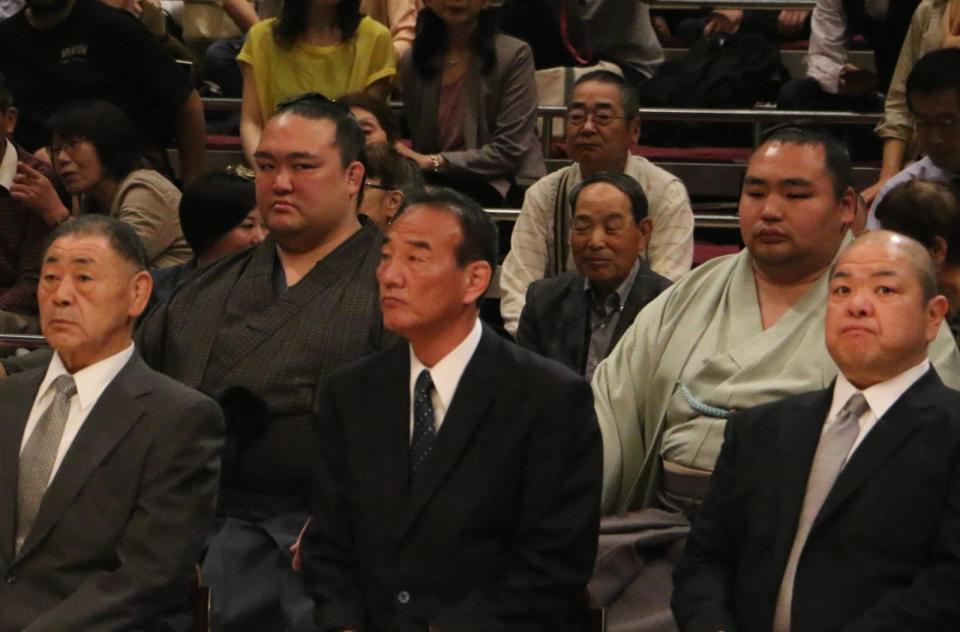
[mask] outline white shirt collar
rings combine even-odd
[[[927,358],[922,362],[890,379],[867,388],[862,391],[873,415],[878,420],[887,412],[906,391],[930,369],[930,362]],[[832,420],[853,394],[859,391],[841,372],[837,378],[834,390],[831,415],[827,420]]]
[[[76,397],[80,411],[86,411],[95,404],[103,392],[132,357],[136,346],[131,342],[128,347],[117,353],[80,370],[73,374],[77,391]],[[46,393],[55,379],[61,375],[69,374],[57,352],[53,357],[48,367],[47,373],[38,390],[38,399]]]
[[[417,378],[423,369],[429,369],[431,378],[444,410],[448,409],[453,398],[462,375],[479,344],[483,330],[481,322],[478,317],[471,331],[457,346],[432,367],[427,367],[417,357],[411,344],[410,349],[410,389],[412,393]]]
[[[11,141],[7,138],[6,147],[3,153],[2,161],[0,161],[0,186],[9,191],[12,185],[15,174],[16,176],[18,158],[16,149]]]

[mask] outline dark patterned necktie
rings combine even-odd
[[[433,446],[435,435],[435,416],[431,396],[433,384],[429,371],[424,368],[417,378],[414,390],[414,415],[413,434],[410,446],[410,472],[411,488],[415,488],[419,472],[421,472]]]
[[[55,391],[53,401],[41,416],[29,437],[20,456],[19,466],[17,505],[17,523],[15,552],[19,552],[32,526],[42,499],[46,491],[70,409],[70,400],[77,391],[73,377],[69,375],[61,375],[55,379],[52,385]]]

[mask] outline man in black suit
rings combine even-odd
[[[753,408],[731,417],[708,497],[694,524],[684,557],[676,569],[673,609],[682,630],[798,631],[865,630],[960,630],[960,449],[960,394],[944,386],[927,359],[927,345],[937,335],[948,301],[937,293],[934,267],[922,245],[894,233],[875,230],[859,238],[843,254],[832,271],[825,327],[826,345],[841,372],[832,387]]]
[[[645,250],[653,225],[648,217],[646,196],[636,180],[622,173],[600,172],[587,178],[570,193],[574,214],[569,235],[571,251],[577,271],[534,282],[529,286],[517,333],[517,343],[545,356],[557,360],[590,380],[596,367],[615,345],[640,310],[670,284],[669,280],[652,271],[637,255]]]
[[[304,537],[301,553],[307,589],[317,603],[316,620],[323,630],[385,631],[444,630],[562,630],[569,610],[591,575],[597,544],[601,474],[601,445],[588,384],[573,373],[501,339],[478,321],[478,305],[489,284],[497,255],[495,227],[477,204],[452,191],[441,190],[417,196],[389,228],[377,274],[385,327],[410,341],[337,372],[327,382],[319,420],[320,448],[314,480],[314,517]]]
[[[0,577],[0,631],[136,630],[185,629],[189,624],[188,587],[214,512],[223,436],[223,420],[216,402],[148,368],[136,352],[131,337],[134,322],[145,307],[152,287],[143,247],[130,226],[105,216],[94,215],[66,222],[55,231],[44,255],[38,292],[42,331],[55,352],[49,364],[0,381]]]

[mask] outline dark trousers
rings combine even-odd
[[[817,81],[811,78],[806,77],[801,79],[793,79],[783,84],[778,97],[778,108],[785,110],[838,111],[871,112],[883,112],[883,96],[879,93],[871,93],[863,97],[855,98],[825,92]],[[881,141],[875,136],[871,127],[864,125],[836,125],[826,126],[831,133],[846,143],[851,154],[855,159],[874,160],[882,151]]]
[[[223,98],[240,98],[242,94],[242,74],[236,59],[245,41],[245,35],[236,38],[224,39],[216,41],[208,47],[204,59],[205,78],[217,84],[221,89]]]

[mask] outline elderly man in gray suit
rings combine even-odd
[[[223,417],[214,401],[148,368],[136,353],[132,340],[133,324],[145,307],[152,285],[142,244],[129,226],[107,217],[94,215],[64,223],[54,233],[44,255],[38,292],[42,331],[55,351],[48,364],[0,381],[0,578],[0,631],[121,630],[183,629],[189,624],[188,587],[214,512],[223,436]]]

